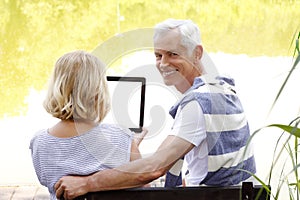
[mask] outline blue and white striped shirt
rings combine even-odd
[[[41,130],[31,139],[30,146],[33,164],[38,178],[41,184],[47,187],[50,193],[51,199],[56,199],[55,194],[54,185],[62,176],[69,175],[88,175],[100,170],[117,167],[130,161],[130,156],[131,144],[133,136],[132,132],[128,129],[124,129],[116,125],[106,124],[101,124],[81,135],[68,138],[60,138],[50,135],[47,130]]]
[[[203,76],[195,78],[193,86],[187,91],[182,99],[170,109],[170,115],[174,118],[180,106],[182,108],[192,101],[197,101],[201,107],[204,115],[206,131],[206,137],[208,152],[208,172],[205,178],[199,184],[224,186],[237,184],[251,176],[250,174],[242,171],[240,169],[255,173],[256,169],[254,157],[251,145],[246,148],[250,133],[247,119],[241,104],[233,88],[234,87],[234,83],[233,79],[222,77],[216,77]],[[189,161],[193,163],[198,161]]]

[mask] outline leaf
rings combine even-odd
[[[257,176],[253,173],[249,171],[242,169],[238,169],[238,171],[241,171],[249,174],[259,182],[268,193],[269,194],[271,194],[271,190],[269,186]]]
[[[287,83],[287,82],[292,74],[294,70],[298,64],[300,60],[299,45],[299,41],[300,33],[299,31],[298,36],[296,40],[296,44],[294,52],[294,57],[296,53],[296,50],[298,54],[297,55],[291,69],[288,74],[280,88],[271,107],[269,113],[271,112],[275,105],[278,99]]]
[[[300,168],[300,164],[296,164],[298,165],[294,166],[294,168],[289,172],[290,174],[296,172],[298,172],[296,171]],[[298,184],[300,184],[300,180],[298,180]]]
[[[288,125],[276,124],[272,124],[267,126],[268,127],[277,127],[299,138],[300,138],[300,129],[294,126]]]
[[[299,45],[300,31],[299,31],[297,40],[296,41],[296,49],[299,55],[300,52],[299,47]]]
[[[297,187],[298,190],[300,190],[300,180],[299,180],[295,183],[290,183],[289,186],[293,186]]]

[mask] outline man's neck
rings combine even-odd
[[[182,81],[180,84],[175,85],[175,87],[179,92],[183,94],[184,93],[193,85],[194,79],[198,76],[195,76],[193,77],[189,80]]]

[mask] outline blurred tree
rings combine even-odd
[[[0,75],[1,101],[0,105],[2,114],[8,113],[19,114],[23,112],[25,107],[23,102],[24,96],[28,94],[28,88],[30,81],[28,78],[27,70],[26,55],[24,55],[24,43],[28,37],[27,24],[27,17],[23,13],[19,5],[17,0],[11,0],[5,2],[1,4],[1,9],[11,11],[9,12],[5,12],[4,15],[7,22],[1,24],[3,28],[1,32],[1,44],[0,48],[1,52],[0,56],[1,60],[0,67]]]
[[[223,51],[221,52],[238,54],[243,53],[254,56],[259,55],[267,55],[271,56],[288,55],[289,44],[293,34],[299,25],[300,12],[300,5],[298,1],[282,0],[273,1],[269,0],[257,0],[247,1],[229,0],[225,1],[221,0],[194,0],[186,1],[176,0],[154,1],[138,0],[57,0],[53,1],[49,0],[1,0],[0,5],[0,23],[1,27],[0,38],[0,84],[1,88],[0,99],[0,118],[5,115],[15,115],[25,112],[24,98],[28,93],[30,87],[39,90],[44,89],[53,67],[54,61],[65,52],[77,49],[83,49],[91,51],[99,44],[118,33],[138,28],[148,28],[167,18],[190,18],[200,26],[205,47],[210,52]]]

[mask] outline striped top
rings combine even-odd
[[[234,83],[233,79],[221,77],[212,78],[208,76],[202,76],[196,78],[192,87],[186,92],[184,97],[176,104],[171,108],[170,113],[174,118],[179,108],[182,108],[190,102],[195,100],[199,103],[204,115],[206,131],[206,137],[208,152],[208,172],[205,178],[199,184],[224,186],[237,184],[251,176],[247,173],[240,171],[240,169],[246,170],[252,173],[256,172],[255,162],[251,145],[247,146],[247,143],[250,136],[250,132],[247,119],[246,118],[241,104],[234,90]]]
[[[60,138],[50,135],[47,130],[41,130],[31,139],[30,146],[32,159],[36,174],[41,184],[47,187],[50,193],[51,199],[56,199],[55,194],[54,185],[62,176],[69,175],[88,175],[97,171],[110,168],[114,168],[130,161],[130,156],[131,144],[133,136],[132,132],[128,129],[124,129],[116,125],[106,124],[101,124],[81,135],[68,138]]]

